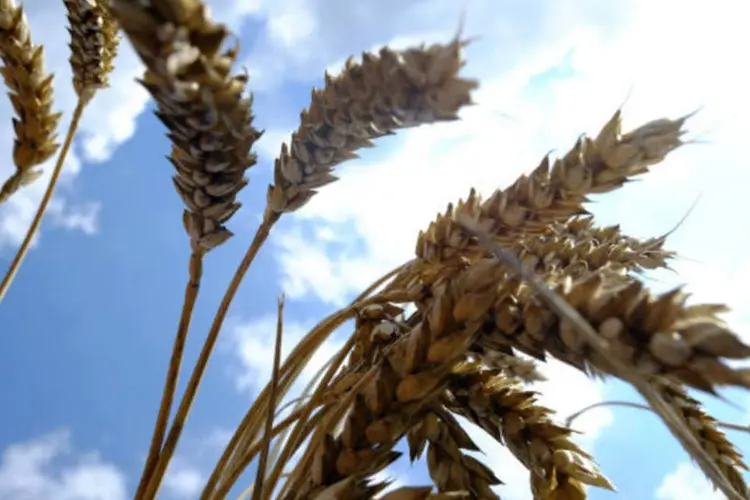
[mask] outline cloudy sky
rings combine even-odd
[[[241,197],[245,207],[230,224],[237,237],[209,255],[185,363],[191,367],[222,293],[258,221],[275,154],[292,129],[313,85],[320,85],[324,69],[336,72],[348,55],[388,44],[401,47],[424,41],[447,41],[465,12],[465,34],[477,38],[468,49],[465,74],[481,79],[476,106],[466,110],[461,122],[415,130],[382,141],[359,160],[341,168],[341,181],[327,188],[302,211],[279,224],[239,293],[163,491],[164,499],[193,498],[270,367],[276,294],[287,292],[287,346],[324,315],[341,305],[375,278],[411,256],[417,231],[448,203],[466,195],[471,185],[487,193],[532,168],[548,150],[565,151],[582,132],[594,133],[624,101],[626,125],[702,109],[689,126],[696,143],[677,152],[642,181],[598,200],[591,208],[603,224],[619,222],[630,235],[648,237],[670,230],[699,197],[696,209],[669,241],[682,257],[674,266],[678,272],[651,276],[654,289],[687,282],[698,300],[729,303],[733,310],[727,317],[740,333],[750,334],[750,307],[744,299],[750,264],[743,256],[750,243],[742,214],[750,212],[746,142],[750,79],[743,46],[750,46],[746,22],[750,6],[734,0],[556,0],[463,0],[213,0],[214,17],[230,23],[243,42],[242,63],[249,69],[256,98],[257,125],[268,131],[257,149],[261,159]],[[142,70],[130,49],[123,46],[110,87],[88,109],[63,181],[37,242],[0,310],[0,500],[120,500],[132,495],[147,448],[182,299],[189,249],[180,219],[182,208],[171,184],[167,141],[143,91],[132,81]],[[584,443],[619,489],[619,499],[720,499],[653,415],[631,409],[601,410],[576,421]],[[62,1],[26,0],[33,38],[46,46],[47,67],[56,74],[56,104],[68,116],[73,104]],[[602,399],[636,399],[623,384],[598,385],[554,363],[546,369],[550,380],[540,386],[544,402],[564,416]],[[0,267],[9,262],[44,188],[45,178],[0,209]],[[507,484],[499,490],[509,500],[529,499],[526,473],[504,450],[476,431],[487,462]],[[708,400],[708,408],[721,419],[746,423],[750,414],[750,399],[744,393],[727,391],[735,406]],[[424,483],[424,466],[398,463],[390,472],[402,483]],[[11,151],[10,103],[0,99],[0,151]],[[13,169],[9,152],[0,162],[0,178]],[[346,333],[342,332],[323,348],[322,357],[332,352]],[[742,450],[750,446],[747,436],[731,434]],[[593,499],[617,498],[596,490]]]

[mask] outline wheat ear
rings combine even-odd
[[[590,461],[591,457],[570,440],[573,431],[554,424],[551,418],[553,412],[537,403],[533,392],[523,390],[516,381],[509,379],[496,370],[487,370],[477,363],[465,363],[456,367],[449,386],[448,408],[468,418],[506,446],[531,473],[531,483],[535,498],[541,499],[556,498],[582,499],[586,497],[584,484],[612,490],[613,486]]]
[[[456,258],[474,248],[455,222],[457,218],[465,216],[476,221],[480,228],[487,231],[497,240],[505,244],[512,242],[516,236],[542,233],[553,223],[565,222],[572,216],[586,213],[584,206],[588,195],[612,191],[625,184],[629,178],[648,172],[649,167],[663,160],[667,154],[682,144],[683,126],[688,116],[674,120],[664,119],[655,120],[625,134],[621,133],[621,117],[619,109],[594,138],[582,137],[564,157],[552,162],[546,156],[532,174],[522,176],[508,188],[496,191],[484,201],[473,189],[466,201],[461,201],[455,206],[449,205],[447,211],[430,224],[427,230],[419,234],[416,252],[419,257],[431,262],[439,262]]]
[[[460,424],[451,414],[441,407],[437,407],[427,412],[407,434],[411,460],[413,461],[420,457],[427,445],[427,463],[428,471],[439,492],[446,493],[461,491],[467,491],[475,498],[490,500],[499,500],[499,496],[491,488],[501,483],[492,470],[475,458],[468,455],[463,451],[479,451],[479,449]]]
[[[269,403],[272,384],[269,384],[251,406],[226,447],[205,486],[200,499],[219,498],[228,491],[252,460],[258,447],[252,443],[260,429],[260,416],[266,411]],[[387,273],[372,284],[352,302],[349,308],[340,311],[307,334],[297,346],[284,364],[281,371],[285,378],[281,381],[277,397],[279,401],[297,377],[302,367],[320,345],[341,323],[355,314],[355,307],[363,307],[367,300],[380,300],[377,296],[371,297],[374,291],[396,275],[411,263],[407,263]],[[326,367],[315,377],[316,381],[310,383],[304,393],[312,398],[301,398],[295,406],[294,414],[306,414],[309,409],[305,404],[304,400],[312,400],[313,390],[329,370],[336,370],[335,359],[331,359]],[[279,438],[271,455],[270,462],[274,462],[280,453],[282,444],[286,441],[291,428],[287,428]],[[349,341],[342,350],[344,357],[353,344]],[[296,421],[302,420],[297,416]]]
[[[116,34],[117,30],[111,17],[98,1],[90,0],[66,0],[66,4],[70,26],[71,42],[71,52],[70,61],[73,72],[73,85],[77,95],[77,102],[66,135],[63,146],[60,151],[47,188],[28,230],[0,286],[0,302],[5,295],[21,265],[40,226],[47,207],[53,195],[66,158],[72,143],[85,107],[98,89],[106,85],[108,72],[112,69],[113,48],[117,43]],[[87,64],[83,65],[79,62],[86,60]]]
[[[33,168],[48,160],[57,150],[59,146],[56,142],[56,131],[61,115],[52,111],[53,101],[53,75],[47,75],[45,68],[43,47],[32,44],[30,36],[30,28],[22,7],[16,6],[14,0],[0,0],[0,55],[3,65],[1,71],[13,107],[18,117],[13,120],[15,135],[13,150],[13,158],[16,170],[5,182],[0,189],[0,205],[8,200],[16,191],[38,179],[42,172]]]
[[[677,386],[666,384],[659,388],[666,401],[672,405],[695,435],[703,447],[707,451],[726,478],[738,492],[748,491],[742,475],[748,468],[742,458],[741,454],[719,429],[724,429],[745,432],[750,432],[750,427],[716,420],[706,413],[699,402],[689,396],[685,390]],[[651,407],[643,404],[626,401],[603,401],[588,406],[567,417],[566,425],[571,426],[574,420],[592,409],[608,406],[617,406],[634,408],[653,412]]]

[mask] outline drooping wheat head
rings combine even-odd
[[[686,425],[695,436],[703,449],[708,453],[729,483],[742,495],[747,496],[748,487],[743,477],[748,468],[744,462],[742,455],[717,426],[717,421],[706,412],[698,401],[688,395],[686,390],[678,385],[662,381],[657,388],[667,402],[673,406]],[[715,486],[720,489],[720,484]]]
[[[569,429],[554,423],[551,418],[553,412],[537,403],[533,392],[524,389],[516,382],[494,370],[489,370],[476,363],[463,363],[454,370],[445,400],[448,408],[467,418],[507,447],[530,472],[532,491],[535,499],[544,500],[557,498],[574,499],[586,499],[585,484],[613,490],[612,485],[593,464],[592,457],[570,440],[573,432]]]
[[[45,68],[43,47],[35,45],[31,40],[30,28],[22,7],[16,5],[13,0],[0,0],[0,57],[4,66],[0,69],[12,104],[17,117],[13,121],[15,136],[13,150],[13,160],[17,171],[0,187],[0,204],[6,201],[11,195],[38,178],[42,171],[34,168],[49,159],[57,150],[59,145],[56,141],[58,123],[62,114],[53,112],[53,75],[47,74]]]

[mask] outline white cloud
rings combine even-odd
[[[173,459],[164,477],[163,484],[163,490],[173,498],[186,499],[197,498],[201,492],[207,478],[203,474],[200,469],[183,460],[178,456]]]
[[[0,464],[0,500],[125,500],[127,496],[124,475],[117,467],[104,461],[94,452],[84,453],[74,452],[71,445],[69,432],[58,431],[27,441],[10,445],[3,452]]]
[[[234,372],[235,380],[238,390],[248,390],[257,391],[262,390],[270,379],[273,363],[277,316],[273,314],[245,322],[236,321],[230,332],[227,344],[237,359],[239,369]],[[297,383],[290,392],[290,398],[299,395],[303,385],[310,381],[315,375],[340,348],[343,344],[331,337],[324,342],[306,365]],[[282,344],[282,364],[291,351],[315,324],[291,320],[285,317]]]
[[[690,463],[686,462],[682,462],[668,475],[664,479],[655,492],[655,500],[721,500],[725,498],[721,492],[716,491],[700,470]]]
[[[87,235],[92,235],[97,233],[99,228],[99,216],[101,209],[101,203],[89,203],[78,205],[70,205],[63,202],[59,199],[55,199],[50,204],[48,208],[48,213],[52,222],[56,226],[71,230],[78,230]]]

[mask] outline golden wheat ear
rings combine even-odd
[[[479,451],[479,449],[456,419],[444,409],[436,405],[418,420],[417,424],[410,429],[407,435],[412,462],[421,455],[426,446],[427,454],[427,467],[431,478],[439,492],[446,493],[460,491],[467,491],[475,498],[491,500],[500,498],[491,488],[502,483],[491,469],[475,458],[465,453],[467,451]]]
[[[448,388],[450,397],[446,399],[450,410],[470,420],[507,447],[530,472],[531,486],[535,498],[562,498],[581,499],[586,498],[585,484],[612,490],[613,486],[601,473],[591,461],[591,457],[570,440],[573,431],[552,422],[553,411],[538,404],[534,392],[525,390],[515,381],[504,376],[498,371],[485,369],[476,364],[466,363],[456,367]]]
[[[477,225],[503,244],[512,243],[517,236],[542,233],[552,224],[566,222],[570,217],[586,213],[584,205],[589,195],[610,192],[622,186],[632,177],[646,173],[652,165],[659,163],[672,151],[682,145],[683,127],[690,115],[673,120],[661,119],[647,123],[627,133],[621,132],[621,115],[619,109],[606,124],[595,138],[582,137],[566,155],[551,162],[547,156],[529,175],[524,175],[506,189],[497,190],[484,201],[473,189],[465,201],[461,200],[455,207],[451,205],[419,235],[416,249],[417,257],[432,262],[449,260],[465,253],[467,249],[475,248],[455,221],[462,216],[476,221]]]
[[[59,145],[56,141],[56,131],[61,115],[52,111],[53,103],[53,76],[46,73],[43,47],[33,44],[30,35],[30,28],[22,7],[16,6],[13,0],[0,0],[0,57],[4,66],[0,69],[13,107],[18,117],[13,120],[15,139],[13,149],[13,158],[16,169],[15,173],[7,179],[0,189],[0,205],[6,201],[20,189],[38,179],[42,172],[34,168],[49,159],[57,150]]]
[[[0,286],[0,302],[5,295],[21,265],[40,226],[47,207],[53,195],[84,110],[96,91],[107,84],[107,74],[111,71],[117,43],[117,28],[105,4],[106,0],[66,0],[65,4],[68,11],[68,18],[70,22],[71,46],[70,62],[73,70],[73,85],[78,97],[66,135],[46,190],[23,240]],[[24,18],[18,9],[14,15],[16,26],[26,26],[19,30],[25,43],[31,47],[28,37],[28,26],[19,20]],[[43,81],[47,88],[43,97],[51,101],[51,77]],[[55,114],[50,123],[56,124],[59,116]],[[3,6],[10,6],[10,0],[3,0]],[[41,49],[37,49],[38,53],[37,57],[41,60]]]
[[[73,86],[79,98],[87,101],[92,98],[96,90],[108,86],[109,82],[108,77],[113,68],[113,61],[117,52],[118,38],[117,34],[118,26],[111,14],[107,0],[64,0],[67,11],[69,27],[71,53],[70,62],[73,72]]]
[[[442,121],[456,120],[460,108],[471,103],[470,93],[479,84],[474,80],[461,78],[458,74],[463,65],[461,53],[466,42],[456,39],[445,45],[439,44],[396,52],[386,47],[377,55],[363,54],[361,65],[348,60],[341,74],[335,78],[326,74],[323,90],[313,90],[310,107],[302,112],[300,126],[293,135],[289,146],[284,144],[275,165],[273,186],[269,187],[268,204],[271,210],[278,213],[295,211],[307,203],[319,188],[336,180],[332,173],[334,167],[345,160],[356,158],[355,150],[371,146],[373,139],[392,134],[397,130]]]

